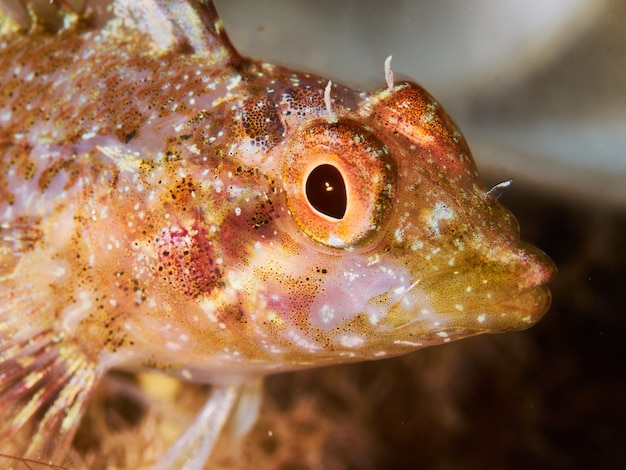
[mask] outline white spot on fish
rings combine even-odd
[[[361,346],[365,342],[363,338],[357,335],[351,334],[345,334],[340,337],[340,342],[344,347],[351,348],[355,348]]]
[[[57,266],[54,270],[53,272],[53,276],[56,277],[62,277],[66,272],[66,268],[62,266]]]
[[[325,304],[320,308],[319,312],[320,318],[324,324],[327,324],[331,322],[335,316],[335,310],[327,304]]]
[[[310,351],[316,351],[320,349],[318,345],[302,335],[298,330],[294,329],[290,329],[286,334],[287,338],[291,340],[295,345],[303,349]]]
[[[445,203],[441,202],[437,202],[434,209],[431,214],[431,221],[432,229],[437,236],[441,236],[439,225],[439,222],[443,220],[449,220],[453,218],[454,214],[453,210],[448,207]]]
[[[403,241],[404,234],[402,230],[399,228],[397,229],[396,229],[394,234],[395,238],[398,243],[402,243]]]
[[[417,251],[418,249],[422,249],[424,244],[423,243],[422,241],[416,241],[411,245],[411,249],[414,251]]]
[[[412,347],[421,347],[423,344],[421,342],[417,342],[404,340],[395,340],[394,343],[396,345]]]

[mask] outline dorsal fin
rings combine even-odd
[[[196,55],[205,57],[212,62],[217,62],[225,57],[240,58],[224,30],[223,25],[212,0],[159,0],[170,14],[170,18],[179,28],[178,33],[188,41]]]
[[[168,51],[176,48],[191,49],[195,55],[202,57],[212,63],[224,61],[231,63],[239,61],[240,57],[224,30],[222,22],[211,0],[111,0],[112,19],[105,8],[91,8],[90,0],[17,0],[0,0],[0,11],[22,30],[35,30],[39,27],[49,31],[57,31],[74,23],[76,19],[83,17],[89,19],[90,24],[101,25],[109,19],[113,20],[112,29],[122,26],[135,29],[147,35],[157,50]]]
[[[226,34],[221,21],[211,0],[113,0],[113,9],[116,19],[123,22],[125,26],[133,26],[149,36],[156,47],[164,51],[170,50],[176,47],[187,47],[192,49],[195,55],[205,58],[212,63],[227,61],[238,60],[239,56]]]

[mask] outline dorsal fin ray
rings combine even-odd
[[[211,63],[218,63],[224,61],[229,63],[240,60],[240,56],[233,46],[224,30],[221,20],[211,0],[114,0],[113,5],[115,16],[127,26],[131,25],[149,36],[154,46],[163,51],[186,47],[192,49],[194,54],[205,59]]]
[[[225,31],[223,25],[212,0],[160,0],[171,14],[173,19],[177,24],[181,32],[189,42],[195,53],[216,62],[226,57],[239,58],[238,54]]]

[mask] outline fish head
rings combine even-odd
[[[303,316],[296,323],[300,331],[308,332],[309,346],[322,342],[325,350],[352,357],[381,357],[478,334],[524,329],[535,323],[550,306],[550,293],[546,285],[555,275],[554,263],[540,250],[520,240],[520,228],[515,218],[482,183],[465,139],[442,107],[421,87],[407,81],[365,96],[356,113],[314,120],[293,135],[287,147],[282,175],[287,204],[300,257],[297,270],[291,270],[296,280],[300,271],[316,288]],[[316,267],[316,276],[306,269],[307,263]]]
[[[102,257],[100,271],[121,288],[130,313],[119,320],[129,348],[115,352],[113,361],[152,366],[154,362],[183,365],[193,380],[210,381],[290,370],[391,356],[473,335],[526,328],[536,322],[550,305],[550,294],[546,285],[555,275],[554,265],[544,253],[521,241],[517,221],[481,182],[468,146],[452,120],[432,97],[416,84],[402,83],[367,94],[339,86],[331,88],[319,77],[295,74],[269,65],[248,75],[243,93],[219,100],[197,94],[195,106],[214,111],[134,137],[133,143],[171,157],[154,162],[113,155],[126,176],[118,178],[120,187],[139,188],[120,204],[110,205],[98,228],[90,229],[90,254],[117,248],[111,237],[111,218],[115,218],[123,256]]]

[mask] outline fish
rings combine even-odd
[[[110,370],[153,371],[186,381],[212,384],[212,395],[179,440],[154,464],[156,469],[202,469],[224,427],[236,437],[245,435],[255,420],[262,394],[262,379],[271,374],[341,363],[387,358],[479,334],[525,329],[537,322],[550,306],[549,283],[557,272],[552,260],[539,249],[521,240],[518,222],[480,178],[469,147],[456,124],[434,98],[415,82],[395,80],[389,59],[385,62],[383,87],[372,92],[355,90],[318,76],[241,56],[231,43],[211,0],[113,0],[105,5],[80,0],[19,2],[1,1],[3,21],[0,38],[0,454],[62,465],[96,386]]]

